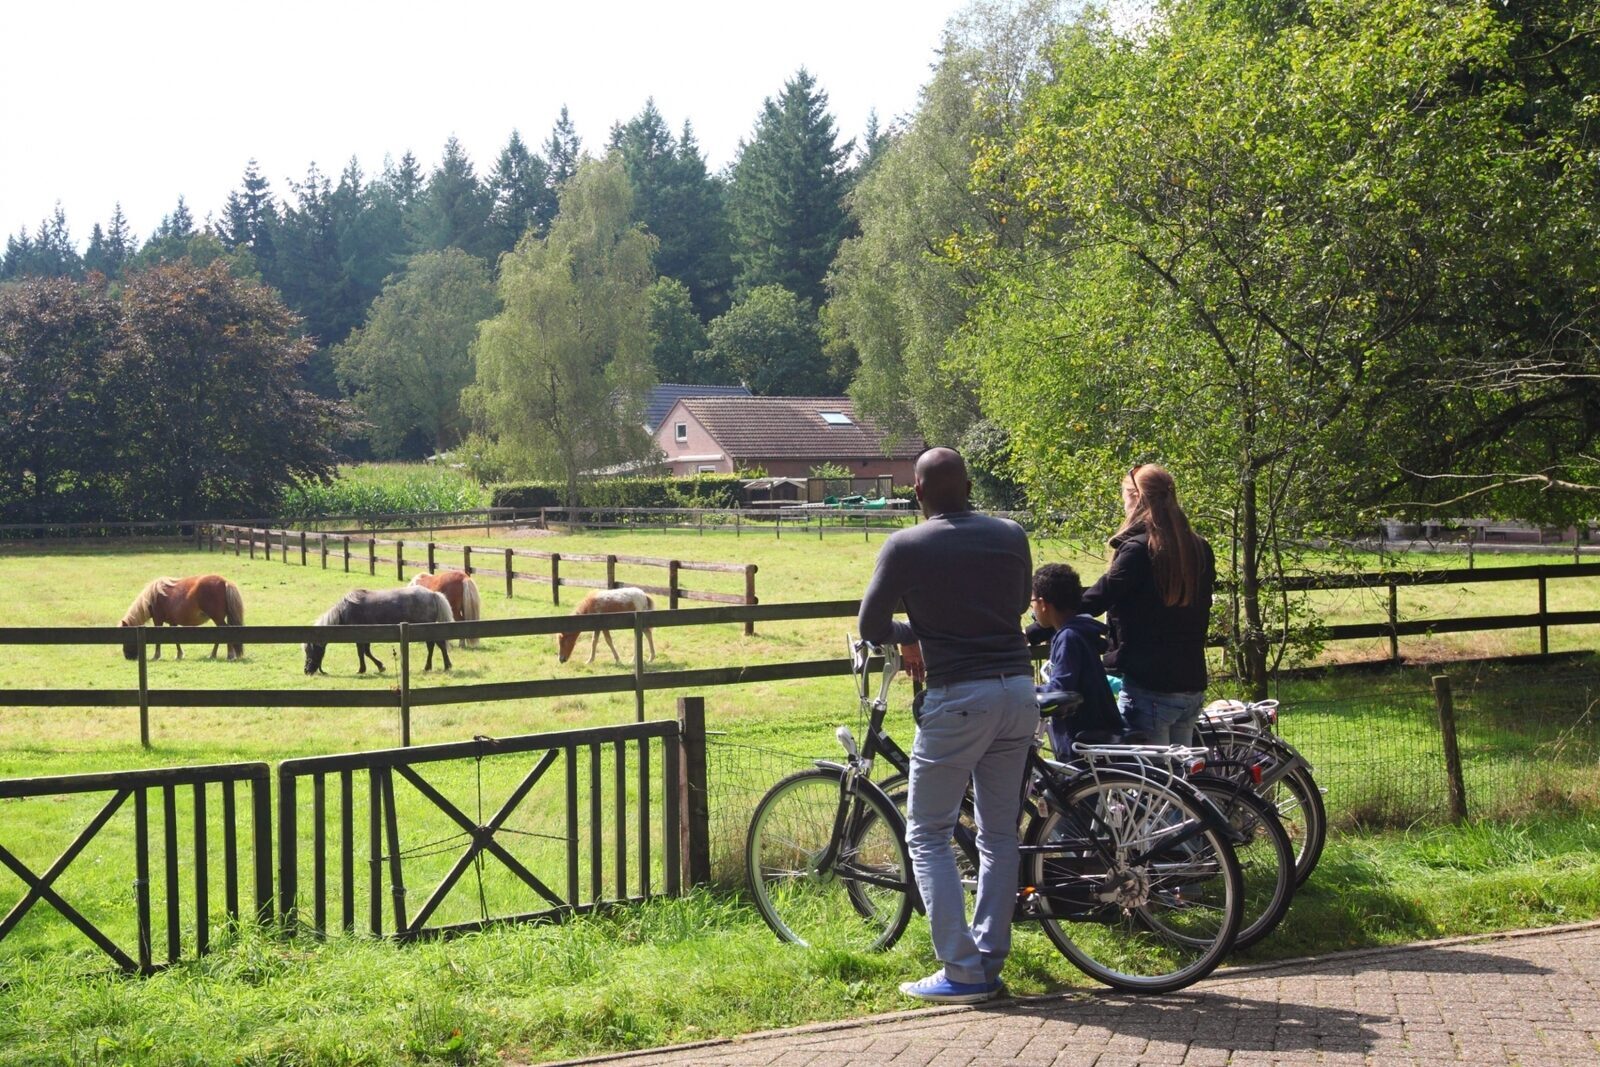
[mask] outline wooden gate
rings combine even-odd
[[[681,755],[677,722],[655,722],[290,760],[278,767],[279,911],[288,925],[308,923],[317,934],[330,932],[330,896],[339,930],[384,936],[387,897],[392,935],[402,941],[472,930],[497,922],[555,919],[609,905],[680,893]],[[438,922],[452,894],[471,872],[473,918]],[[414,906],[407,896],[411,883],[433,882],[427,898]],[[301,858],[310,853],[310,887],[301,892]],[[367,856],[357,863],[357,829],[364,821]],[[365,924],[357,921],[361,898],[365,898]],[[309,779],[309,804],[302,792],[303,779]],[[459,914],[463,903],[459,892],[452,906]],[[488,902],[493,882],[498,905]],[[426,778],[419,767],[435,764]]]
[[[0,801],[108,792],[108,799],[46,870],[36,873],[4,843],[9,835],[14,843],[22,828],[33,828],[32,821],[11,813],[0,824],[0,863],[24,883],[27,892],[0,921],[0,940],[4,940],[40,901],[47,903],[126,972],[147,974],[156,969],[152,940],[150,792],[159,789],[162,820],[161,852],[164,872],[166,963],[177,963],[182,953],[184,918],[179,831],[180,788],[191,790],[186,829],[192,846],[193,894],[189,901],[195,954],[204,954],[211,948],[211,883],[208,804],[208,786],[220,789],[224,902],[227,919],[236,922],[240,917],[240,860],[238,783],[247,783],[253,838],[250,865],[253,873],[256,918],[265,922],[272,917],[269,768],[264,762],[235,764],[98,773],[0,781]],[[56,883],[132,797],[133,803],[133,898],[137,945],[131,953],[56,890]]]

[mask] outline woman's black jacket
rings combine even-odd
[[[1111,643],[1104,659],[1107,670],[1123,675],[1124,681],[1143,689],[1169,693],[1204,691],[1207,680],[1205,648],[1215,577],[1214,557],[1208,542],[1196,536],[1200,565],[1197,593],[1189,606],[1168,606],[1162,601],[1152,569],[1147,534],[1142,527],[1135,527],[1111,539],[1115,555],[1108,570],[1083,596],[1080,611],[1090,615],[1107,614]]]

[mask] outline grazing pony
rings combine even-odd
[[[466,572],[458,570],[448,570],[435,573],[420,573],[412,579],[411,584],[443,594],[449,602],[456,621],[475,621],[481,619],[481,599],[475,582]],[[479,647],[479,638],[474,637],[460,639],[460,648]]]
[[[440,594],[414,585],[373,591],[358,589],[349,593],[313,623],[313,626],[449,622],[454,621],[448,600]],[[321,673],[326,644],[305,643],[305,674]],[[384,671],[384,664],[372,654],[368,643],[357,643],[359,673],[366,673],[366,660],[370,657],[380,673]],[[425,670],[430,670],[434,647],[438,647],[443,656],[444,670],[451,668],[446,641],[429,641]]]
[[[201,626],[208,618],[219,626],[240,626],[245,622],[241,593],[235,584],[216,574],[181,578],[162,577],[149,582],[134,600],[119,625],[125,627],[140,626],[152,619],[154,626]],[[228,643],[227,660],[242,658],[243,644]],[[136,642],[126,641],[123,646],[124,656],[131,661],[137,657]],[[157,641],[152,659],[160,659],[162,645]],[[175,642],[177,659],[183,658],[182,645]],[[216,658],[218,645],[214,643],[211,658]]]
[[[603,613],[634,612],[653,609],[653,600],[638,587],[620,587],[607,590],[597,590],[586,595],[575,610],[574,615],[579,616]],[[564,664],[572,654],[579,636],[579,632],[563,632],[558,634],[558,661]],[[621,662],[609,630],[598,630],[593,633],[589,663],[595,658],[599,638],[603,635],[616,661]],[[650,646],[650,660],[655,658],[652,631],[646,627],[644,632]]]

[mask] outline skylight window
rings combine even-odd
[[[849,416],[842,412],[836,411],[820,411],[820,416],[826,424],[834,426],[849,426],[854,424]]]

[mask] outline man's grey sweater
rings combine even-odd
[[[976,678],[1032,672],[1031,654],[1019,622],[1031,599],[1031,550],[1024,530],[1013,521],[963,511],[937,515],[910,529],[898,531],[886,540],[859,610],[858,627],[862,638],[877,643],[920,643],[931,686]],[[902,606],[911,624],[894,621],[891,615]]]

